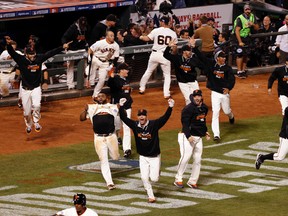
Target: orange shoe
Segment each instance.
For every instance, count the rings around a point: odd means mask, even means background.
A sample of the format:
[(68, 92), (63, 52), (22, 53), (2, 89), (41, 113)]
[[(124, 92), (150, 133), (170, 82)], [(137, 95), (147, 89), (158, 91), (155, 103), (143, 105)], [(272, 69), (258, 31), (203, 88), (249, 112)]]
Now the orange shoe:
[(181, 181), (176, 181), (175, 180), (174, 185), (179, 188), (184, 188), (183, 182)]

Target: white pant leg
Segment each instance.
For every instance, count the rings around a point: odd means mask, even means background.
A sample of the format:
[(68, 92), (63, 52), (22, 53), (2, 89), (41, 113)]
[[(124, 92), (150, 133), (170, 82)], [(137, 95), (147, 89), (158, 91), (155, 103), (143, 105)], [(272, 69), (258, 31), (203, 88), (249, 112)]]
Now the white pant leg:
[(74, 65), (75, 61), (74, 60), (71, 60), (67, 61), (67, 84), (68, 88), (73, 88), (75, 87), (74, 80)]
[(104, 179), (107, 185), (112, 184), (114, 184), (112, 178), (111, 172), (109, 164), (108, 155), (108, 148), (107, 141), (106, 137), (98, 137), (98, 136), (94, 134), (94, 145), (95, 149), (100, 161), (101, 167), (101, 172)]
[(31, 96), (32, 106), (32, 111), (33, 121), (34, 123), (39, 122), (39, 121), (41, 117), (40, 111), (41, 107), (41, 99), (42, 93), (41, 88), (40, 86), (32, 90)]
[[(89, 82), (91, 86), (95, 85), (96, 74), (99, 66), (98, 63), (99, 59), (98, 61), (97, 59), (94, 55), (92, 58), (90, 73), (90, 76), (87, 78), (89, 78)], [(89, 65), (88, 65), (85, 70), (85, 73), (88, 77), (89, 73)]]
[(105, 62), (104, 64), (103, 62), (99, 68), (98, 75), (99, 73), (99, 82), (98, 80), (97, 84), (94, 89), (93, 96), (94, 97), (96, 97), (101, 91), (104, 86), (106, 77), (107, 77), (108, 72), (107, 70), (109, 66), (109, 65), (108, 61), (107, 63)]
[(211, 125), (214, 136), (214, 137), (216, 136), (220, 137), (219, 120), (219, 116), (221, 105), (221, 95), (223, 95), (214, 91), (211, 92), (212, 111), (212, 121)]
[(149, 180), (150, 172), (149, 158), (141, 155), (139, 157), (139, 162), (141, 178), (145, 189), (149, 198), (155, 198), (154, 195), (153, 191), (152, 186)]
[(288, 139), (285, 139), (280, 137), (279, 140), (280, 142), (279, 147), (277, 153), (274, 154), (273, 157), (274, 160), (279, 161), (284, 160), (284, 159), (286, 156), (288, 152)]
[[(123, 129), (123, 141), (122, 146), (123, 144), (123, 150), (124, 152), (129, 149), (131, 150), (131, 129), (123, 122), (122, 121)], [(132, 110), (131, 108), (126, 110), (127, 116), (129, 118), (131, 118), (131, 114)]]
[(189, 182), (193, 184), (196, 184), (199, 178), (201, 166), (201, 162), (203, 149), (203, 145), (202, 138), (200, 137), (195, 137), (198, 141), (193, 144), (193, 159), (192, 170), (191, 175), (189, 179)]
[(114, 160), (118, 160), (120, 156), (119, 152), (117, 136), (116, 134), (112, 134), (112, 135), (107, 137), (106, 140), (108, 148), (109, 154), (110, 157)]
[(30, 90), (26, 90), (22, 88), (21, 91), (21, 96), (23, 108), (23, 112), (25, 123), (27, 127), (31, 127), (33, 123), (32, 120), (31, 112), (32, 110), (32, 102), (31, 97), (32, 91)]
[(161, 62), (160, 64), (163, 74), (164, 79), (163, 90), (164, 97), (169, 97), (170, 95), (171, 76), (171, 62), (165, 58), (164, 59), (163, 53), (161, 57)]
[(150, 172), (150, 176), (149, 176), (151, 181), (154, 182), (158, 182), (159, 180), (160, 175), (161, 159), (161, 154), (160, 154), (156, 157), (149, 158)]
[(179, 87), (181, 91), (181, 92), (183, 95), (184, 96), (186, 105), (189, 105), (187, 104), (191, 103), (190, 96), (193, 92), (194, 90), (199, 89), (199, 85), (197, 81), (193, 82), (184, 83), (178, 82)]
[(230, 106), (230, 94), (224, 94), (226, 95), (222, 95), (221, 106), (222, 104), (222, 109), (225, 115), (226, 114), (229, 118), (229, 119), (233, 118), (233, 114)]
[(186, 137), (184, 133), (178, 133), (178, 142), (180, 150), (180, 158), (177, 169), (177, 173), (175, 177), (175, 181), (182, 182), (183, 180), (183, 175), (187, 167), (189, 161), (192, 155), (193, 148), (192, 147), (192, 146)]
[(288, 97), (284, 95), (281, 95), (280, 94), (279, 99), (281, 105), (282, 111), (282, 115), (284, 115), (285, 108), (288, 106)]
[[(159, 63), (157, 52), (152, 52), (149, 58), (148, 65), (148, 66), (140, 81), (140, 85), (139, 90), (141, 91), (145, 91), (147, 82), (158, 65)], [(162, 54), (163, 56), (163, 53)]]

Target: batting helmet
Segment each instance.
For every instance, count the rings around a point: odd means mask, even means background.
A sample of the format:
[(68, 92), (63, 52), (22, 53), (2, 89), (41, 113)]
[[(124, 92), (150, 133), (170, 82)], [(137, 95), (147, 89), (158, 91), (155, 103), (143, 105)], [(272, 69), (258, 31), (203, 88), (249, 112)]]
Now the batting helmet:
[(86, 197), (85, 195), (81, 193), (78, 193), (74, 195), (73, 198), (74, 205), (77, 204), (81, 204), (82, 206), (86, 206)]

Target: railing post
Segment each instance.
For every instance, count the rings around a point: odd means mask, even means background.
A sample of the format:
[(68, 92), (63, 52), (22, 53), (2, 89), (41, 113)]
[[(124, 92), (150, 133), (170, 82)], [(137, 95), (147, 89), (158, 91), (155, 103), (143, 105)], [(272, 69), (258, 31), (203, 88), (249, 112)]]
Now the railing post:
[(81, 59), (77, 65), (77, 83), (76, 87), (78, 90), (82, 90), (84, 87), (84, 75), (86, 64), (86, 58), (82, 59)]

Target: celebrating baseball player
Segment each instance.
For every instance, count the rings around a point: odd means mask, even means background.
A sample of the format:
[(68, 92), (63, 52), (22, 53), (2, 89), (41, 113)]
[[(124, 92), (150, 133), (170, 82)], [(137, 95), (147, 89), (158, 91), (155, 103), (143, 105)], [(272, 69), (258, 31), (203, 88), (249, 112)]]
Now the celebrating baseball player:
[(142, 181), (145, 189), (148, 195), (148, 202), (153, 204), (156, 200), (153, 191), (152, 186), (149, 180), (149, 177), (152, 182), (156, 182), (159, 180), (161, 159), (159, 139), (159, 129), (165, 125), (171, 115), (174, 104), (174, 99), (168, 99), (168, 108), (163, 116), (155, 120), (148, 120), (147, 114), (147, 110), (143, 109), (139, 110), (137, 115), (138, 117), (138, 121), (131, 120), (127, 117), (124, 105), (127, 100), (125, 98), (121, 98), (119, 102), (120, 107), (119, 110), (121, 120), (127, 125), (131, 128), (134, 134), (136, 144), (136, 148), (139, 155), (140, 172)]
[(272, 88), (273, 84), (276, 79), (278, 80), (278, 95), (279, 99), (282, 109), (282, 115), (284, 115), (285, 108), (288, 106), (288, 58), (287, 56), (285, 65), (280, 67), (275, 68), (275, 69), (270, 76), (268, 80), (268, 94), (271, 94), (272, 92)]
[[(197, 56), (192, 51), (192, 47), (189, 45), (185, 45), (181, 47), (182, 54), (178, 54), (174, 51), (172, 54), (171, 51), (173, 48), (177, 48), (177, 46), (174, 39), (173, 41), (172, 39), (167, 47), (164, 52), (164, 57), (170, 61), (171, 61), (174, 66), (175, 70), (175, 72), (179, 87), (185, 99), (186, 105), (190, 103), (191, 102), (189, 97), (194, 90), (199, 89), (199, 85), (197, 81), (197, 71), (194, 69), (197, 67), (202, 69), (204, 68), (201, 62)], [(194, 46), (195, 44), (195, 39), (194, 41)]]
[(221, 107), (224, 113), (228, 116), (230, 124), (234, 124), (235, 118), (230, 106), (230, 92), (233, 88), (235, 84), (235, 77), (232, 70), (231, 66), (226, 64), (226, 54), (221, 50), (216, 53), (214, 57), (215, 61), (202, 55), (198, 50), (199, 49), (194, 49), (198, 54), (205, 65), (205, 71), (207, 79), (206, 87), (211, 90), (212, 113), (212, 129), (214, 136), (214, 141), (220, 142), (219, 114)]
[[(122, 98), (126, 98), (127, 102), (125, 103), (124, 107), (126, 111), (128, 118), (131, 118), (132, 107), (133, 100), (130, 94), (132, 89), (131, 88), (129, 84), (129, 80), (127, 79), (129, 70), (129, 66), (125, 63), (121, 63), (121, 64), (117, 66), (117, 70), (118, 74), (112, 73), (111, 74), (109, 79), (108, 80), (108, 86), (110, 87), (111, 99), (111, 103), (114, 104), (118, 104), (120, 99)], [(123, 140), (122, 144), (124, 153), (124, 157), (126, 158), (130, 157), (131, 153), (131, 131), (129, 127), (124, 123), (122, 121), (123, 129)]]
[(143, 35), (138, 38), (145, 41), (154, 41), (152, 48), (152, 52), (149, 59), (147, 68), (145, 72), (140, 81), (139, 93), (144, 94), (146, 87), (147, 82), (155, 69), (160, 65), (163, 72), (164, 80), (163, 92), (166, 99), (170, 98), (171, 70), (171, 65), (170, 61), (163, 57), (163, 53), (166, 48), (171, 40), (174, 40), (176, 44), (178, 41), (176, 33), (172, 30), (171, 30), (169, 25), (170, 17), (162, 16), (159, 21), (160, 21), (160, 27), (154, 29), (146, 36)]
[(210, 135), (208, 132), (206, 124), (206, 118), (208, 111), (208, 107), (203, 103), (202, 92), (201, 90), (194, 90), (190, 97), (191, 103), (185, 106), (181, 114), (182, 132), (178, 134), (178, 140), (180, 151), (181, 156), (178, 164), (177, 171), (174, 184), (176, 187), (183, 188), (183, 175), (187, 167), (189, 160), (193, 154), (193, 159), (192, 170), (191, 175), (187, 183), (190, 188), (198, 189), (197, 182), (199, 178), (201, 165), (201, 159), (203, 148), (202, 137), (205, 136), (208, 141), (210, 139)]
[(106, 38), (96, 42), (92, 45), (90, 47), (88, 50), (88, 61), (89, 65), (86, 68), (85, 73), (87, 76), (86, 87), (89, 88), (95, 84), (96, 72), (98, 69), (99, 79), (93, 93), (93, 97), (97, 97), (98, 94), (102, 89), (105, 83), (105, 80), (107, 76), (109, 70), (113, 67), (117, 65), (117, 63), (119, 56), (119, 52), (120, 48), (118, 44), (114, 41), (114, 35), (113, 31), (108, 30), (106, 33)]
[(94, 136), (94, 145), (95, 149), (100, 161), (101, 165), (101, 172), (103, 176), (109, 190), (112, 190), (116, 188), (113, 182), (110, 168), (108, 158), (108, 151), (110, 156), (114, 160), (119, 160), (119, 154), (117, 137), (115, 131), (115, 120), (118, 114), (118, 109), (117, 105), (108, 103), (108, 99), (106, 94), (104, 92), (100, 92), (97, 97), (93, 98), (96, 104), (87, 104), (84, 111), (80, 115), (80, 120), (84, 121), (90, 117), (91, 122), (93, 126)]
[(62, 210), (51, 216), (54, 216), (91, 216), (98, 216), (98, 214), (94, 211), (91, 209), (86, 207), (86, 198), (85, 194), (79, 193), (78, 193), (74, 195), (73, 198), (74, 207)]
[[(35, 50), (28, 46), (25, 50), (25, 56), (22, 55), (16, 52), (11, 45), (11, 38), (7, 35), (6, 38), (7, 48), (8, 52), (17, 64), (21, 73), (21, 83), (22, 81), (21, 90), (21, 96), (23, 107), (24, 118), (26, 126), (26, 133), (29, 134), (31, 133), (33, 124), (36, 132), (40, 132), (41, 128), (39, 121), (41, 117), (40, 112), (42, 91), (41, 93), (41, 83), (43, 78), (43, 83), (42, 87), (46, 89), (48, 82), (48, 74), (42, 74), (42, 63), (51, 57), (65, 49), (69, 48), (69, 43), (65, 44), (62, 46), (42, 54), (37, 55)], [(15, 80), (18, 80), (18, 75), (15, 75)], [(32, 110), (32, 116), (30, 115)]]
[(282, 161), (286, 156), (288, 152), (288, 111), (288, 107), (286, 107), (284, 111), (284, 113), (282, 123), (281, 130), (279, 134), (279, 143), (280, 141), (279, 147), (277, 153), (273, 153), (265, 154), (258, 153), (256, 158), (255, 165), (256, 169), (260, 169), (261, 164), (264, 163), (265, 160), (269, 160)]

